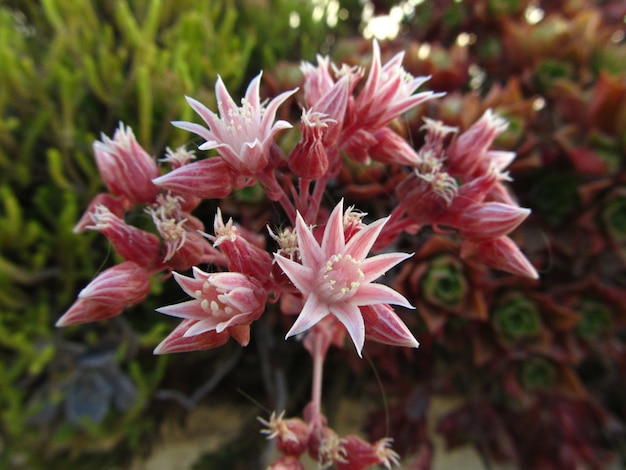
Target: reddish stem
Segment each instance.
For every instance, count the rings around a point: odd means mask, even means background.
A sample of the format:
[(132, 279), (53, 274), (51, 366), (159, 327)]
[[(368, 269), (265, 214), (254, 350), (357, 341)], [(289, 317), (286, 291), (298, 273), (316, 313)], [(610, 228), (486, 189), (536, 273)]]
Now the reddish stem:
[(325, 348), (325, 338), (314, 330), (309, 333), (314, 335), (313, 340), (313, 349), (312, 353), (313, 361), (313, 378), (312, 385), (310, 425), (312, 431), (319, 429), (323, 426), (323, 417), (321, 411), (322, 385), (323, 379), (323, 365), (325, 358), (325, 353), (327, 348)]

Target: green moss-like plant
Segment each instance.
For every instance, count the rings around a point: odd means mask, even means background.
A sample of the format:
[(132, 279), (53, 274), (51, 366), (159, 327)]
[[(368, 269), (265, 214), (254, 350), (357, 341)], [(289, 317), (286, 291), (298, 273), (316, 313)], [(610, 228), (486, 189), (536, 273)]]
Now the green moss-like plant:
[[(56, 373), (64, 357), (59, 348), (61, 333), (55, 332), (54, 323), (93, 274), (114, 262), (109, 246), (95, 234), (78, 237), (71, 231), (91, 197), (104, 189), (93, 158), (92, 144), (101, 131), (110, 136), (120, 121), (133, 127), (141, 144), (157, 158), (163, 155), (165, 145), (190, 144), (188, 134), (170, 126), (171, 119), (193, 120), (183, 95), (190, 95), (208, 104), (215, 101), (213, 89), (218, 73), (231, 90), (236, 90), (262, 67), (270, 67), (287, 53), (300, 57), (303, 48), (310, 57), (324, 39), (329, 25), (310, 21), (312, 5), (294, 0), (282, 0), (270, 10), (259, 9), (251, 2), (197, 2), (193, 0), (114, 0), (106, 3), (83, 0), (8, 0), (0, 5), (0, 233), (0, 468), (36, 468), (57, 457), (68, 463), (68, 448), (82, 449), (95, 439), (110, 443), (123, 438), (126, 444), (139, 443), (143, 434), (154, 428), (143, 414), (164, 372), (165, 361), (153, 359), (150, 352), (163, 335), (162, 324), (143, 322), (143, 314), (155, 307), (156, 300), (133, 312), (128, 337), (109, 347), (116, 352), (117, 362), (138, 389), (137, 404), (121, 419), (104, 418), (102, 422), (77, 427), (58, 418), (43, 431), (34, 432), (30, 421), (44, 405), (29, 406), (37, 392), (47, 404), (64, 401), (63, 378)], [(76, 328), (62, 334), (91, 348), (104, 348), (108, 331), (116, 326), (109, 322), (100, 329)], [(289, 26), (289, 12), (297, 9), (302, 20), (298, 31)], [(280, 24), (282, 29), (269, 29), (270, 24)]]

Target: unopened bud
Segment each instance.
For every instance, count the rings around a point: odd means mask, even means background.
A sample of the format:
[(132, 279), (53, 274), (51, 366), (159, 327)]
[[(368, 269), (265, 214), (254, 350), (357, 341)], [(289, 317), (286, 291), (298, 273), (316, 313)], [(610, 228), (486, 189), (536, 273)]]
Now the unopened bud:
[(328, 129), (334, 122), (321, 113), (304, 111), (302, 115), (301, 124), (301, 139), (290, 153), (288, 157), (288, 165), (291, 171), (298, 176), (310, 179), (316, 179), (321, 177), (326, 174), (329, 164), (325, 146), (323, 142), (323, 139)]
[(97, 165), (106, 185), (112, 193), (123, 196), (133, 203), (148, 203), (154, 201), (160, 190), (151, 181), (158, 176), (159, 172), (156, 162), (137, 142), (131, 128), (120, 123), (120, 127), (116, 130), (112, 139), (102, 134), (102, 141), (95, 141), (94, 146), (95, 156)]
[(199, 322), (199, 320), (185, 319), (154, 349), (154, 354), (168, 354), (181, 352), (198, 351), (206, 350), (218, 347), (226, 343), (230, 337), (229, 329), (218, 333), (214, 330), (207, 331), (193, 336), (185, 336), (186, 332), (193, 326)]
[(223, 221), (221, 211), (218, 209), (215, 217), (214, 226), (215, 233), (214, 244), (228, 258), (230, 271), (242, 273), (248, 275), (264, 284), (269, 280), (272, 267), (272, 257), (264, 250), (247, 240), (234, 224), (231, 218), (226, 224)]
[(504, 119), (494, 115), (491, 110), (487, 110), (480, 119), (459, 136), (449, 147), (447, 153), (447, 162), (450, 167), (450, 171), (456, 175), (470, 175), (482, 164), (486, 157), (486, 153), (496, 137), (504, 131), (508, 127), (508, 123)]
[(375, 304), (371, 306), (362, 306), (360, 307), (366, 327), (366, 338), (370, 340), (389, 345), (415, 348), (419, 347), (419, 343), (404, 323), (388, 304)]
[(227, 197), (231, 193), (233, 184), (231, 171), (229, 166), (221, 157), (213, 157), (184, 165), (153, 180), (156, 185), (184, 195), (189, 195), (205, 199), (215, 199)]
[(418, 224), (423, 225), (431, 224), (435, 219), (447, 209), (456, 193), (457, 187), (453, 179), (450, 179), (446, 173), (442, 172), (429, 173), (428, 176), (414, 172), (406, 177), (396, 188), (396, 193), (408, 216)]
[(513, 231), (530, 213), (529, 209), (497, 202), (490, 202), (488, 203), (472, 205), (463, 211), (458, 222), (458, 227), (463, 235), (469, 239), (480, 241), (501, 237)]
[(364, 470), (378, 464), (383, 465), (389, 469), (392, 464), (398, 465), (398, 455), (389, 447), (390, 439), (384, 439), (373, 444), (367, 442), (355, 435), (349, 435), (341, 439), (341, 445), (344, 450), (345, 458), (335, 463), (337, 470)]
[(536, 270), (511, 238), (504, 236), (499, 238), (488, 240), (481, 242), (474, 242), (466, 239), (462, 245), (461, 256), (463, 258), (473, 255), (486, 264), (494, 268), (509, 272), (518, 275), (535, 279), (539, 277)]
[(268, 439), (276, 438), (276, 442), (277, 450), (286, 455), (299, 456), (307, 450), (310, 431), (309, 425), (299, 418), (294, 418), (284, 419), (284, 411), (277, 417), (275, 412), (272, 413), (269, 421), (258, 418), (260, 422), (268, 428), (261, 431), (264, 434), (266, 434)]
[(92, 221), (92, 225), (86, 227), (100, 232), (106, 236), (113, 245), (118, 254), (128, 261), (132, 261), (143, 267), (147, 267), (154, 266), (158, 261), (161, 243), (158, 237), (153, 234), (127, 224), (104, 206), (97, 206), (91, 215)]
[(385, 127), (372, 134), (377, 141), (375, 145), (370, 148), (369, 152), (372, 159), (389, 164), (393, 164), (413, 166), (417, 166), (420, 162), (420, 158), (411, 145), (406, 140), (389, 128)]
[(95, 321), (118, 315), (126, 307), (140, 303), (149, 294), (150, 286), (148, 273), (142, 267), (130, 261), (126, 261), (102, 272), (79, 293), (77, 301), (70, 308), (57, 322), (56, 326), (64, 326)]

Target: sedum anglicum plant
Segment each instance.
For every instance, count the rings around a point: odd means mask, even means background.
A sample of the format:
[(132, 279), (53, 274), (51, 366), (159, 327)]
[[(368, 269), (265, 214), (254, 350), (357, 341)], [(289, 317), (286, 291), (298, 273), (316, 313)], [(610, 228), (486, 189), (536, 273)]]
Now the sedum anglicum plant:
[[(232, 339), (247, 347), (257, 320), (272, 315), (288, 326), (284, 338), (301, 343), (312, 358), (311, 399), (300, 417), (286, 418), (284, 409), (277, 409), (264, 423), (268, 437), (275, 438), (280, 455), (270, 468), (304, 468), (300, 458), (307, 452), (324, 468), (361, 469), (380, 463), (388, 468), (400, 461), (387, 438), (370, 443), (355, 435), (340, 436), (329, 424), (322, 410), (322, 383), (325, 359), (331, 346), (352, 349), (361, 357), (366, 340), (409, 349), (420, 345), (399, 314), (414, 308), (407, 298), (387, 285), (395, 267), (414, 254), (402, 252), (399, 240), (433, 226), (444, 226), (461, 234), (461, 256), (474, 256), (496, 268), (533, 279), (538, 274), (508, 234), (526, 218), (530, 211), (519, 207), (508, 192), (506, 168), (516, 155), (490, 149), (494, 140), (508, 124), (489, 110), (465, 132), (430, 119), (424, 119), (424, 144), (416, 150), (388, 124), (416, 106), (441, 97), (433, 91), (416, 92), (428, 77), (413, 77), (402, 68), (403, 52), (383, 63), (378, 43), (374, 41), (371, 65), (367, 74), (363, 67), (331, 64), (329, 57), (318, 56), (317, 63), (302, 63), (303, 86), (266, 99), (261, 98), (261, 73), (251, 81), (241, 101), (233, 99), (221, 77), (216, 82), (217, 111), (188, 96), (187, 101), (203, 122), (175, 121), (174, 126), (200, 136), (198, 151), (185, 147), (170, 149), (158, 160), (143, 149), (131, 128), (121, 123), (111, 138), (105, 135), (94, 143), (95, 159), (108, 191), (95, 196), (74, 231), (98, 231), (105, 235), (124, 261), (98, 274), (56, 324), (66, 326), (114, 317), (149, 296), (150, 284), (171, 275), (190, 300), (156, 309), (161, 313), (181, 320), (155, 349), (156, 355), (217, 348)], [(390, 199), (390, 213), (369, 215), (357, 209), (337, 183), (338, 175), (354, 164), (401, 168), (400, 181)], [(230, 198), (251, 188), (263, 191), (262, 202), (273, 209), (253, 227), (224, 217), (221, 209)], [(427, 283), (448, 282), (458, 287), (460, 297), (465, 284), (457, 264), (441, 257), (426, 274)], [(212, 224), (193, 215), (203, 200), (213, 200), (218, 206)], [(300, 120), (286, 120), (278, 111), (295, 99), (302, 111)], [(153, 226), (145, 230), (130, 223), (139, 209), (145, 212)], [(255, 232), (259, 222), (268, 228), (265, 236)], [(295, 138), (280, 141), (279, 137), (300, 130)], [(438, 296), (436, 287), (428, 295)]]

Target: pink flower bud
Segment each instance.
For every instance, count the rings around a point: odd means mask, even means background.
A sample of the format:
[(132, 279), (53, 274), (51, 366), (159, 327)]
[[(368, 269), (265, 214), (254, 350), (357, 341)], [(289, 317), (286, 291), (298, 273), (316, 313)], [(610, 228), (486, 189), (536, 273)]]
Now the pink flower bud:
[[(450, 173), (457, 175), (470, 175), (479, 167), (483, 165), (488, 149), (498, 135), (502, 133), (508, 127), (508, 123), (503, 119), (493, 114), (492, 110), (487, 110), (480, 119), (459, 136), (450, 146), (447, 153), (447, 162), (450, 167)], [(500, 161), (501, 156), (497, 156), (498, 163), (502, 165), (505, 161)]]
[(530, 210), (516, 206), (495, 202), (473, 205), (464, 210), (461, 215), (457, 226), (464, 237), (477, 241), (482, 241), (503, 236), (511, 232), (530, 214)]
[(99, 193), (91, 200), (87, 209), (84, 213), (79, 221), (73, 229), (73, 233), (81, 233), (88, 229), (88, 226), (93, 224), (93, 220), (92, 216), (97, 206), (103, 206), (119, 218), (123, 218), (124, 214), (132, 205), (123, 197), (118, 197), (108, 193)]
[(331, 120), (327, 119), (324, 114), (304, 111), (302, 115), (301, 126), (301, 138), (288, 156), (288, 165), (291, 171), (298, 176), (309, 179), (316, 179), (325, 175), (328, 169), (329, 163), (323, 139), (330, 125), (335, 123)]
[(473, 255), (489, 266), (518, 275), (535, 279), (539, 277), (537, 271), (523, 254), (513, 240), (506, 236), (498, 238), (479, 242), (464, 240), (461, 251), (461, 257), (464, 258)]
[(80, 292), (78, 297), (105, 304), (112, 305), (123, 305), (125, 306), (137, 304), (145, 298), (149, 291), (150, 287), (147, 271), (135, 263), (127, 261), (109, 268), (101, 273), (84, 288)]
[(394, 346), (410, 347), (415, 348), (419, 347), (419, 343), (407, 327), (390, 306), (385, 304), (378, 304), (370, 306), (365, 306), (359, 307), (364, 318), (366, 338), (377, 342)]
[(189, 319), (185, 319), (154, 349), (154, 354), (167, 354), (183, 352), (207, 350), (218, 347), (226, 343), (230, 337), (230, 333), (226, 330), (219, 333), (213, 330), (191, 336), (186, 336), (187, 331), (193, 326), (198, 323), (198, 320)]
[(193, 266), (214, 261), (217, 252), (199, 232), (205, 228), (200, 220), (183, 210), (183, 206), (186, 202), (182, 196), (173, 196), (169, 193), (160, 195), (157, 199), (157, 203), (145, 210), (151, 216), (154, 223), (165, 244), (165, 253), (162, 262), (167, 264), (170, 269), (186, 270)]
[(386, 126), (373, 134), (377, 142), (369, 151), (371, 158), (384, 163), (413, 166), (417, 166), (420, 162), (420, 158), (410, 144), (403, 138)]
[(93, 322), (113, 317), (119, 315), (124, 310), (125, 306), (108, 305), (86, 299), (78, 298), (72, 305), (56, 323), (56, 327), (63, 327), (71, 325)]
[(312, 106), (319, 101), (334, 86), (334, 81), (329, 70), (330, 62), (330, 58), (317, 55), (317, 67), (310, 63), (304, 62), (301, 66), (301, 70), (304, 76), (304, 94), (307, 105)]
[[(352, 434), (341, 439), (342, 459), (338, 459), (335, 463), (336, 470), (363, 470), (377, 464), (384, 464), (388, 460), (383, 460), (379, 454), (379, 449), (377, 445), (373, 445), (365, 441), (358, 436)], [(390, 468), (389, 464), (386, 468)]]
[(106, 236), (113, 245), (117, 253), (127, 261), (132, 261), (143, 267), (148, 267), (153, 266), (159, 261), (160, 241), (158, 237), (153, 234), (139, 229), (133, 226), (128, 225), (104, 206), (96, 206), (91, 215), (93, 225), (86, 227), (100, 232)]
[(309, 440), (309, 455), (316, 460), (321, 468), (327, 468), (334, 464), (341, 461), (345, 461), (345, 453), (341, 444), (341, 440), (335, 431), (331, 427), (324, 426), (311, 433)]
[(469, 181), (468, 181), (461, 185), (458, 189), (457, 197), (452, 202), (450, 210), (453, 211), (461, 212), (466, 208), (474, 204), (481, 203), (499, 182), (502, 177), (503, 176), (496, 171), (490, 171), (480, 176)]
[(342, 129), (348, 103), (349, 100), (351, 75), (347, 74), (334, 84), (330, 90), (326, 93), (317, 101), (311, 104), (310, 110), (314, 113), (318, 113), (327, 117), (327, 125), (328, 127), (324, 133), (322, 140), (325, 146), (333, 146), (336, 142)]
[(428, 152), (435, 155), (440, 155), (444, 153), (444, 147), (445, 147), (450, 135), (458, 133), (458, 128), (456, 127), (445, 125), (442, 121), (438, 121), (425, 117), (423, 119), (425, 123), (421, 128), (421, 130), (425, 130), (426, 132), (424, 145), (420, 148), (420, 153)]
[(295, 418), (284, 419), (284, 412), (276, 416), (276, 412), (272, 412), (269, 421), (259, 418), (257, 419), (268, 428), (261, 431), (261, 433), (266, 434), (268, 439), (276, 438), (276, 442), (277, 450), (286, 455), (299, 456), (307, 450), (310, 432), (310, 426), (301, 419)]
[(219, 248), (219, 250), (225, 254), (229, 261), (228, 267), (231, 272), (236, 272), (245, 274), (250, 276), (263, 284), (267, 283), (270, 279), (270, 274), (272, 270), (272, 258), (266, 251), (251, 243), (245, 238), (233, 223), (231, 218), (225, 225), (219, 208), (216, 214), (214, 223), (215, 239), (214, 246)]
[(343, 218), (344, 236), (347, 244), (350, 240), (350, 239), (364, 229), (367, 225), (363, 222), (363, 218), (368, 214), (357, 210), (356, 210), (354, 206), (349, 206), (345, 211)]
[(420, 225), (427, 225), (432, 223), (441, 214), (447, 209), (456, 193), (456, 183), (444, 172), (427, 175), (422, 175), (414, 171), (404, 179), (396, 188), (396, 193), (400, 201), (408, 216), (415, 222)]
[(170, 164), (174, 170), (191, 162), (191, 160), (196, 160), (195, 152), (187, 149), (183, 146), (179, 146), (174, 152), (170, 147), (166, 147), (166, 156), (158, 161), (162, 162), (166, 162)]
[(366, 83), (357, 98), (355, 104), (356, 122), (361, 128), (373, 131), (380, 129), (403, 113), (423, 102), (442, 95), (428, 92), (413, 94), (430, 77), (413, 77), (402, 68), (404, 53), (397, 54), (382, 67), (381, 62), (381, 56), (378, 42), (374, 40), (372, 63)]
[(149, 276), (145, 269), (133, 262), (126, 261), (102, 272), (79, 293), (77, 301), (70, 308), (57, 322), (56, 326), (64, 326), (95, 321), (114, 316), (120, 313), (126, 307), (140, 303), (147, 295), (150, 289)]
[(116, 130), (112, 139), (102, 134), (102, 141), (95, 141), (94, 146), (95, 156), (97, 165), (105, 183), (112, 193), (126, 197), (131, 203), (148, 203), (153, 201), (160, 192), (151, 180), (157, 177), (159, 172), (156, 162), (137, 142), (131, 128), (120, 123), (120, 127)]
[(170, 258), (164, 261), (171, 270), (187, 270), (194, 266), (206, 263), (210, 263), (221, 259), (221, 254), (215, 249), (211, 245), (202, 234), (196, 231), (191, 231), (184, 226), (182, 236), (184, 242), (180, 244), (172, 254)]
[(374, 135), (367, 131), (362, 129), (359, 129), (351, 135), (351, 136), (343, 146), (343, 149), (353, 160), (364, 163), (368, 162), (370, 157), (369, 152), (370, 148), (377, 144), (377, 140)]
[(231, 171), (229, 165), (221, 158), (217, 157), (213, 157), (184, 165), (153, 180), (156, 185), (187, 196), (194, 196), (203, 199), (217, 199), (226, 197), (231, 193), (233, 184)]

